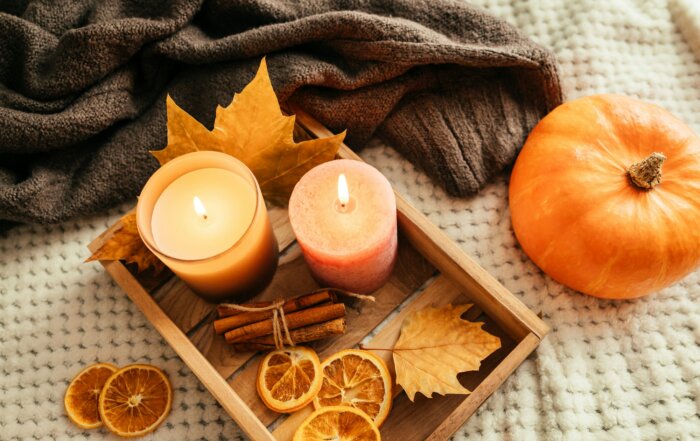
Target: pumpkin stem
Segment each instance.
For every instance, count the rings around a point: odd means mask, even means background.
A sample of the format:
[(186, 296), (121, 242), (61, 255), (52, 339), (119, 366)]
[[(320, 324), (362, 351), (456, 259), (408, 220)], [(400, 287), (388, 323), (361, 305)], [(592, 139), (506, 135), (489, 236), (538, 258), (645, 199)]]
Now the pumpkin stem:
[(651, 189), (660, 183), (662, 178), (661, 170), (663, 162), (666, 160), (666, 156), (661, 153), (655, 152), (643, 160), (630, 166), (628, 170), (628, 174), (632, 182), (638, 187), (644, 189)]

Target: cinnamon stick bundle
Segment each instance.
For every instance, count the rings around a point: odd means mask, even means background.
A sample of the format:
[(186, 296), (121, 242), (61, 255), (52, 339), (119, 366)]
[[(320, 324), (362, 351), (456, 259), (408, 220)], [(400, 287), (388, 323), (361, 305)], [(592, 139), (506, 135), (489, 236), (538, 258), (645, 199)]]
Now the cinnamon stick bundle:
[[(225, 317), (214, 321), (214, 329), (217, 334), (223, 334), (231, 330), (242, 326), (272, 318), (273, 314), (273, 310), (261, 311), (242, 311), (222, 305), (216, 308), (220, 317)], [(288, 300), (283, 304), (282, 309), (285, 314), (291, 313), (318, 304), (335, 301), (335, 297), (330, 291), (326, 290), (308, 294)], [(261, 302), (256, 304), (242, 305), (252, 307), (263, 307), (270, 306), (273, 302)], [(233, 314), (234, 311), (239, 314)]]
[[(285, 316), (286, 327), (290, 330), (300, 328), (308, 325), (317, 324), (340, 318), (345, 316), (345, 305), (341, 303), (332, 303), (332, 304), (317, 306), (295, 312)], [(225, 338), (228, 343), (240, 343), (254, 338), (272, 334), (274, 327), (272, 318), (266, 320), (257, 322), (234, 329), (225, 333)]]
[[(236, 351), (274, 350), (281, 343), (280, 338), (286, 343), (305, 343), (326, 338), (346, 332), (345, 304), (338, 302), (338, 290), (330, 289), (320, 289), (282, 302), (257, 302), (240, 305), (220, 305), (216, 308), (220, 318), (214, 321), (215, 333), (224, 335), (226, 342), (232, 345)], [(352, 296), (358, 296), (351, 293), (346, 294)]]

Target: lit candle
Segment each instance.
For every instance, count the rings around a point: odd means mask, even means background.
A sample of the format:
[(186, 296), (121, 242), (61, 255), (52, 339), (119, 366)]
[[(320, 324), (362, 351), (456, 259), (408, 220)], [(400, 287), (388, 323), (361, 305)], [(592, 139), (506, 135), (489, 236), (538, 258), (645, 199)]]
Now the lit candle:
[(397, 220), (395, 196), (388, 180), (378, 171), (366, 163), (350, 160), (335, 160), (319, 165), (304, 175), (294, 188), (289, 205), (290, 222), (311, 272), (321, 285), (361, 293), (370, 293), (381, 287), (391, 275), (397, 254)]
[(249, 169), (234, 157), (223, 153), (207, 151), (187, 154), (170, 161), (155, 172), (144, 187), (137, 206), (137, 224), (144, 243), (181, 279), (202, 296), (211, 300), (231, 298), (242, 300), (256, 294), (268, 284), (275, 272), (278, 256), (278, 247), (258, 184)]

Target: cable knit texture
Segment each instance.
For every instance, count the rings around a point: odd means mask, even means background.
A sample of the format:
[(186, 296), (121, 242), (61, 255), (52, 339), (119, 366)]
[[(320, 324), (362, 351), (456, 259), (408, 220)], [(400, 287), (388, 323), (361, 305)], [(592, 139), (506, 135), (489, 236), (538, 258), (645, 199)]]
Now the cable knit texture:
[[(533, 356), (528, 359), (455, 435), (455, 440), (700, 440), (700, 271), (662, 292), (639, 300), (619, 302), (602, 301), (574, 293), (543, 275), (518, 248), (509, 221), (506, 175), (484, 189), (478, 196), (466, 199), (452, 199), (392, 149), (374, 141), (363, 157), (380, 168), (390, 180), (468, 253), (551, 325), (552, 331)], [(83, 367), (98, 360), (120, 364), (151, 361), (168, 371), (175, 389), (174, 410), (162, 428), (144, 439), (181, 440), (217, 440), (244, 439), (236, 426), (98, 264), (82, 264), (87, 255), (86, 244), (119, 217), (116, 209), (104, 215), (53, 226), (26, 226), (10, 231), (0, 241), (0, 440), (112, 439), (103, 430), (83, 431), (74, 427), (63, 414), (62, 397), (69, 380)], [(536, 2), (513, 0), (479, 0), (481, 4), (556, 52), (567, 99), (605, 91), (628, 94), (663, 105), (700, 132), (700, 7), (695, 0), (595, 1), (543, 0)]]
[(281, 101), (291, 98), (336, 132), (348, 129), (347, 144), (359, 149), (375, 134), (385, 137), (454, 195), (473, 194), (512, 162), (527, 134), (541, 117), (561, 102), (561, 89), (551, 53), (531, 41), (506, 22), (463, 2), (427, 0), (273, 0), (183, 0), (155, 2), (73, 0), (67, 8), (62, 3), (37, 0), (11, 11), (17, 15), (2, 13), (8, 6), (0, 4), (0, 86), (0, 124), (0, 229), (3, 221), (54, 223), (79, 215), (93, 214), (135, 196), (158, 165), (149, 152), (166, 146), (166, 93), (206, 126), (212, 127), (216, 105), (229, 105), (233, 94), (251, 80), (262, 56), (267, 56), (271, 79)]

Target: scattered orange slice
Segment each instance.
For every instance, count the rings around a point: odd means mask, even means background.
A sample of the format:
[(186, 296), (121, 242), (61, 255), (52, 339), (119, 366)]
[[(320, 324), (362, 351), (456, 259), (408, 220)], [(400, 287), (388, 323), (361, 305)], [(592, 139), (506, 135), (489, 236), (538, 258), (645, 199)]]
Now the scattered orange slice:
[(348, 441), (380, 441), (381, 437), (377, 426), (367, 414), (353, 407), (345, 406), (331, 406), (318, 409), (311, 414), (299, 427), (295, 433), (293, 441), (321, 441), (325, 440)]
[(328, 406), (336, 406), (340, 405), (351, 406), (364, 412), (371, 418), (378, 427), (386, 420), (392, 405), (392, 382), (390, 373), (384, 361), (370, 351), (350, 349), (341, 351), (331, 356), (321, 364), (323, 379), (321, 389), (314, 399), (314, 407), (318, 409)]
[(272, 351), (266, 355), (260, 364), (257, 380), (257, 389), (260, 397), (267, 407), (274, 411), (282, 413), (290, 413), (300, 409), (309, 404), (317, 394), (321, 386), (320, 361), (316, 353), (311, 349), (304, 347), (291, 347), (286, 349)]
[(103, 425), (99, 415), (98, 408), (99, 395), (106, 381), (117, 369), (114, 365), (103, 363), (98, 363), (89, 366), (79, 372), (71, 382), (66, 391), (64, 398), (64, 405), (68, 418), (79, 427), (85, 429), (97, 428)]
[(172, 400), (172, 388), (166, 375), (159, 369), (153, 366), (141, 364), (133, 364), (125, 367), (115, 372), (106, 382), (99, 398), (99, 414), (106, 427), (115, 434), (124, 437), (138, 437), (149, 433), (156, 429), (164, 420), (170, 411)]

